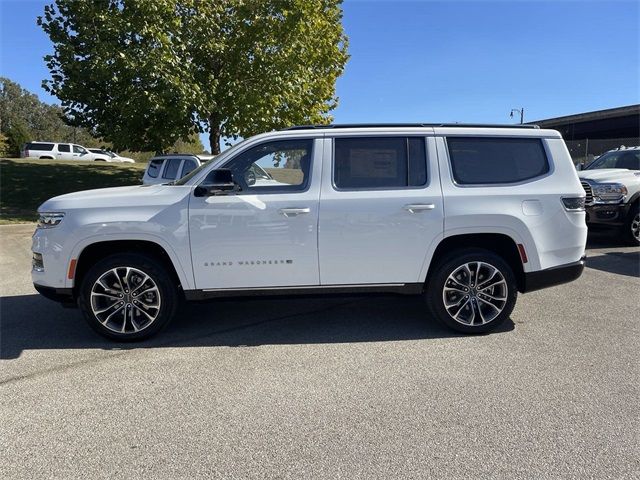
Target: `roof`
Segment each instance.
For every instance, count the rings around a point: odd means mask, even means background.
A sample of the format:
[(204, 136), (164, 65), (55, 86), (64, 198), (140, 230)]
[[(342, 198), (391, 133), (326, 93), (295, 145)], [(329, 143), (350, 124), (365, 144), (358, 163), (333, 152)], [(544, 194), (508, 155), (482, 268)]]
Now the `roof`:
[(514, 128), (535, 129), (540, 127), (533, 124), (478, 124), (456, 123), (359, 123), (352, 124), (319, 124), (301, 125), (293, 126), (283, 129), (284, 131), (297, 130), (320, 129), (366, 128), (403, 128), (424, 127), (479, 128)]

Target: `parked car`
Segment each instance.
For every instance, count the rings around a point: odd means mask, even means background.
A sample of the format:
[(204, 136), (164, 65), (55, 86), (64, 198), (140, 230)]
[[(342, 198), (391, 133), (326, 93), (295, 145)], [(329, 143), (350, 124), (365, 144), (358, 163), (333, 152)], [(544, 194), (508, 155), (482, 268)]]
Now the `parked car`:
[(113, 152), (101, 149), (93, 148), (89, 148), (90, 152), (102, 155), (106, 155), (108, 158), (107, 162), (122, 163), (135, 163), (134, 159), (127, 157), (123, 157)]
[[(193, 300), (242, 295), (285, 295), (348, 292), (390, 292), (423, 296), (426, 300), (425, 317), (434, 317), (458, 332), (479, 333), (495, 329), (510, 316), (519, 292), (528, 292), (574, 280), (583, 272), (587, 231), (584, 208), (585, 194), (559, 132), (532, 128), (418, 124), (399, 126), (306, 126), (250, 137), (173, 183), (103, 189), (73, 193), (52, 198), (39, 207), (40, 221), (32, 240), (34, 287), (48, 298), (79, 306), (90, 326), (104, 336), (118, 341), (140, 340), (156, 333), (174, 317), (181, 299)], [(188, 157), (168, 156), (176, 173)], [(154, 178), (162, 175), (164, 166), (158, 165)]]
[(588, 165), (578, 173), (586, 195), (586, 222), (591, 227), (612, 227), (618, 229), (625, 240), (634, 245), (640, 245), (640, 147), (622, 147), (603, 154)]
[(177, 153), (173, 154), (160, 155), (152, 158), (148, 164), (142, 179), (142, 183), (146, 185), (153, 184), (161, 184), (171, 182), (181, 178), (214, 157), (210, 155), (180, 154)]
[(25, 144), (21, 152), (21, 157), (26, 158), (32, 158), (58, 160), (104, 161), (109, 161), (110, 157), (105, 154), (92, 152), (88, 149), (80, 145), (67, 143), (43, 142), (31, 142)]

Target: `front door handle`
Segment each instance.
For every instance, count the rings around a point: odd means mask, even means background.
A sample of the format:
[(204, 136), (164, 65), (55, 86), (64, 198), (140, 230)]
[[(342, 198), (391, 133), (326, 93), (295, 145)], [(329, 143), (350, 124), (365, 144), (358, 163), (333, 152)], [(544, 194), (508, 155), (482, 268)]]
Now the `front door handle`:
[(435, 204), (408, 204), (403, 206), (403, 209), (411, 213), (416, 213), (420, 211), (432, 210), (435, 209)]
[(307, 214), (310, 213), (310, 208), (306, 207), (307, 208), (283, 208), (278, 211), (286, 217), (292, 217), (303, 214)]

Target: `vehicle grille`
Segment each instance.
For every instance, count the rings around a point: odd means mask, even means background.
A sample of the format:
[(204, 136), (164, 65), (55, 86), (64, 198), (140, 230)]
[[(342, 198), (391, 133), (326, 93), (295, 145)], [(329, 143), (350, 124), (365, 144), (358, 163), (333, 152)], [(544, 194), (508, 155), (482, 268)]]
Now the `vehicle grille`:
[(584, 190), (586, 195), (585, 204), (589, 205), (593, 204), (593, 193), (591, 185), (586, 181), (581, 181), (581, 184)]

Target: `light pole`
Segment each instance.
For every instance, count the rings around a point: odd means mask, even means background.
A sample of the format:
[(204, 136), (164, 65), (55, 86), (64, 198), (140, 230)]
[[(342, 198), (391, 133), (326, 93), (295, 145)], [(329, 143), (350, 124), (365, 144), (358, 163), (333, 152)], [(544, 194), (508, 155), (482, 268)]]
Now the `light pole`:
[(520, 115), (520, 124), (523, 124), (524, 116), (524, 108), (522, 107), (519, 109), (511, 109), (510, 116), (510, 118), (513, 118), (514, 114), (514, 112), (518, 112)]

